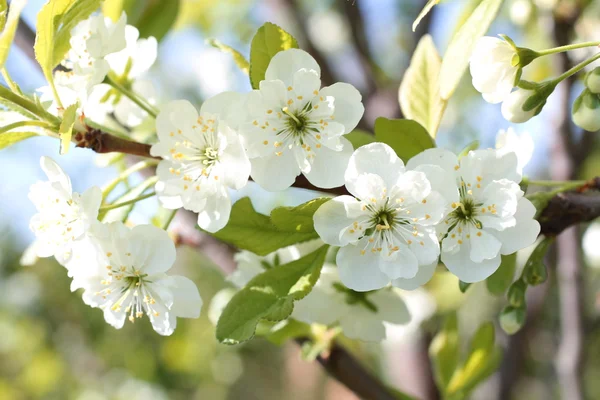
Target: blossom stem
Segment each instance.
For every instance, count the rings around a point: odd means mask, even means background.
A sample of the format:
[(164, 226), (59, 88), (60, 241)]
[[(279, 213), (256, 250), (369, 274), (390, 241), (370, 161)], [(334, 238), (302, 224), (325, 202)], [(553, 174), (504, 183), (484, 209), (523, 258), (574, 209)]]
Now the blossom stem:
[(114, 209), (130, 205), (154, 196), (156, 195), (156, 192), (150, 192), (152, 193), (145, 194), (130, 200), (118, 203), (107, 205), (100, 208), (100, 212), (105, 212)]
[(165, 222), (162, 227), (162, 229), (166, 231), (170, 225), (174, 218), (178, 210), (179, 209), (175, 209), (170, 211), (168, 216)]
[(115, 188), (118, 184), (124, 181), (132, 174), (147, 168), (154, 166), (158, 164), (158, 160), (145, 160), (137, 163), (133, 165), (124, 171), (118, 176), (110, 182), (104, 187), (102, 191), (104, 200)]
[(547, 187), (563, 186), (567, 185), (571, 186), (572, 185), (579, 186), (585, 184), (586, 182), (585, 180), (575, 181), (559, 181), (537, 180), (532, 180), (524, 179), (524, 183), (531, 185)]
[(158, 114), (158, 110), (147, 102), (134, 92), (128, 89), (124, 86), (113, 79), (109, 76), (106, 77), (106, 82), (111, 86), (123, 94), (154, 118), (156, 118)]
[(573, 50), (582, 48), (598, 46), (600, 45), (600, 42), (584, 42), (582, 43), (574, 44), (557, 47), (540, 51), (536, 51), (537, 54), (541, 56), (559, 53), (561, 52)]
[(11, 124), (4, 126), (0, 127), (0, 134), (13, 130), (13, 129), (25, 126), (34, 126), (41, 127), (47, 129), (53, 129), (54, 127), (53, 125), (47, 122), (43, 121), (18, 121)]
[(597, 53), (597, 54), (571, 68), (553, 80), (554, 83), (557, 84), (567, 78), (575, 74), (584, 68), (588, 65), (597, 60), (600, 59), (600, 53)]

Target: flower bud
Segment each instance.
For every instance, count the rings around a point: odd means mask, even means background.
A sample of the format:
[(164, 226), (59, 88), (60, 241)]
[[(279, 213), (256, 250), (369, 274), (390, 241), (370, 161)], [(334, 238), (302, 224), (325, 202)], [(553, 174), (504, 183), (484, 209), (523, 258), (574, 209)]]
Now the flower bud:
[(549, 82), (538, 84), (527, 82), (521, 82), (524, 84), (515, 91), (509, 94), (505, 99), (501, 108), (504, 118), (515, 123), (523, 123), (540, 113), (545, 104), (548, 97), (553, 91), (555, 86), (555, 82)]
[(600, 130), (600, 96), (591, 92), (586, 88), (579, 97), (575, 101), (572, 110), (572, 114), (573, 122), (578, 126), (588, 131), (596, 131)]
[(503, 310), (500, 315), (499, 319), (501, 327), (507, 334), (511, 335), (517, 332), (522, 328), (525, 323), (526, 317), (526, 312), (525, 308), (517, 308), (510, 306), (506, 306)]
[(589, 73), (586, 78), (585, 84), (589, 91), (595, 94), (600, 94), (600, 67), (597, 67)]
[(525, 304), (525, 292), (527, 288), (527, 284), (523, 280), (519, 279), (519, 280), (515, 282), (509, 287), (507, 295), (508, 300), (511, 306), (518, 308), (523, 308)]
[(545, 282), (548, 276), (545, 264), (544, 265), (543, 259), (550, 245), (553, 241), (553, 238), (546, 237), (539, 243), (531, 254), (524, 267), (523, 274), (523, 278), (527, 284), (534, 286)]

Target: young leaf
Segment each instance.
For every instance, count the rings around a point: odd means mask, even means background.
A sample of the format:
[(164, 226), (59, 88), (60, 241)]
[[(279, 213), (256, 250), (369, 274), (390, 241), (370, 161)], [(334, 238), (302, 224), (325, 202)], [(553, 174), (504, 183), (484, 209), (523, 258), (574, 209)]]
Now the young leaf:
[(72, 133), (74, 124), (77, 117), (76, 112), (79, 105), (78, 103), (75, 103), (66, 108), (63, 115), (63, 119), (61, 123), (59, 128), (60, 142), (60, 155), (65, 154), (68, 152), (71, 141)]
[(0, 30), (3, 30), (5, 26), (7, 17), (8, 7), (7, 0), (0, 0)]
[(314, 227), (313, 215), (321, 205), (331, 199), (327, 198), (317, 198), (295, 207), (276, 207), (271, 213), (271, 221), (277, 229), (287, 232), (310, 233), (315, 232)]
[(36, 59), (40, 65), (43, 73), (48, 82), (52, 82), (53, 59), (54, 43), (55, 35), (63, 15), (76, 0), (49, 0), (38, 13), (36, 27), (37, 31), (34, 49)]
[(118, 21), (123, 11), (126, 2), (132, 2), (129, 0), (104, 0), (102, 7), (102, 12), (104, 16), (110, 18), (114, 22)]
[[(242, 198), (233, 205), (228, 224), (221, 231), (211, 234), (220, 240), (230, 243), (238, 248), (248, 250), (262, 256), (266, 255), (280, 248), (318, 238), (318, 234), (312, 228), (312, 214), (308, 223), (307, 207), (303, 215), (295, 216), (290, 224), (281, 220), (281, 215), (290, 215), (283, 210), (274, 211), (278, 225), (274, 224), (269, 217), (255, 211), (249, 198)], [(301, 228), (297, 229), (300, 224)]]
[(459, 359), (459, 347), (458, 324), (456, 313), (453, 313), (446, 317), (443, 329), (434, 337), (429, 348), (429, 354), (432, 360), (436, 381), (439, 387), (444, 390), (450, 381), (458, 365)]
[(249, 74), (249, 63), (246, 59), (241, 53), (229, 46), (224, 44), (219, 41), (215, 39), (208, 39), (207, 43), (223, 52), (231, 54), (237, 66), (247, 75)]
[[(26, 3), (26, 0), (13, 0), (11, 3), (8, 17), (2, 24), (3, 31), (0, 35), (0, 68), (3, 68), (9, 53), (9, 49), (13, 41), (18, 24), (21, 12)], [(2, 5), (6, 8), (6, 1), (4, 1)]]
[(258, 323), (262, 318), (272, 321), (280, 321), (288, 317), (293, 309), (293, 302), (301, 299), (309, 293), (319, 277), (327, 252), (328, 246), (323, 246), (315, 251), (295, 261), (272, 268), (255, 277), (241, 290), (232, 298), (223, 311), (219, 319), (216, 330), (217, 339), (223, 344), (236, 344), (252, 339)]
[(71, 30), (80, 22), (88, 18), (94, 11), (98, 9), (102, 1), (103, 0), (79, 0), (73, 4), (61, 18), (60, 21), (60, 26), (57, 25), (58, 29), (56, 33), (54, 42), (53, 59), (52, 61), (53, 67), (59, 64), (63, 59), (65, 55), (70, 49)]
[(375, 137), (377, 140), (387, 144), (394, 149), (398, 156), (405, 162), (417, 154), (429, 148), (435, 147), (435, 143), (425, 128), (415, 121), (406, 119), (396, 119), (392, 120), (380, 117), (375, 120)]
[(1, 150), (14, 144), (21, 141), (34, 136), (37, 136), (37, 134), (33, 132), (6, 132), (0, 134), (0, 150)]
[(267, 22), (259, 28), (252, 40), (250, 55), (250, 81), (253, 89), (258, 89), (260, 81), (264, 80), (267, 68), (272, 58), (280, 51), (292, 48), (298, 48), (298, 44), (295, 38), (290, 34), (275, 24)]
[(405, 117), (416, 121), (426, 128), (430, 135), (435, 138), (440, 123), (446, 106), (446, 101), (442, 100), (439, 93), (439, 77), (441, 60), (430, 35), (426, 35), (420, 40), (412, 57), (410, 65), (405, 74), (399, 89), (399, 98), (400, 106)]
[(413, 23), (412, 28), (413, 32), (415, 32), (418, 25), (421, 21), (431, 10), (435, 5), (439, 4), (440, 0), (428, 0), (424, 7), (419, 14)]
[(502, 3), (502, 0), (482, 0), (481, 2), (455, 35), (452, 39), (445, 54), (442, 62), (439, 81), (440, 81), (440, 94), (442, 99), (447, 100), (452, 96), (468, 66), (469, 60), (475, 45), (476, 41), (486, 33), (497, 14)]
[(371, 143), (375, 141), (375, 136), (372, 134), (365, 131), (358, 129), (356, 129), (344, 136), (344, 137), (350, 141), (354, 149), (356, 149), (364, 145)]
[(158, 0), (126, 0), (123, 4), (122, 8), (127, 14), (129, 24), (136, 26), (139, 30), (141, 38), (146, 38), (152, 36), (159, 40), (164, 37), (175, 23), (180, 10), (180, 0), (156, 1)]
[(486, 285), (488, 290), (492, 295), (499, 296), (503, 294), (511, 284), (513, 280), (516, 267), (516, 253), (509, 255), (502, 255), (500, 267), (490, 277), (486, 279)]

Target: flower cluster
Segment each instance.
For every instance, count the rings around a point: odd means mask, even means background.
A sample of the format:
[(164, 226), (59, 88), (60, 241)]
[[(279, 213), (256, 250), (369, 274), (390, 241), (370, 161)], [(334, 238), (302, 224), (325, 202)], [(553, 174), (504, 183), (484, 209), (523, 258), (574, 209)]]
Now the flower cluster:
[(501, 255), (506, 255), (533, 244), (540, 230), (539, 223), (534, 219), (535, 209), (519, 187), (522, 176), (522, 169), (530, 154), (514, 151), (527, 148), (516, 143), (520, 139), (511, 131), (499, 135), (501, 148), (471, 151), (461, 159), (450, 151), (436, 148), (424, 151), (411, 159), (406, 167), (389, 146), (379, 143), (363, 146), (353, 153), (345, 175), (346, 187), (352, 196), (340, 196), (320, 207), (314, 215), (315, 229), (326, 243), (341, 247), (337, 259), (341, 281), (348, 287), (357, 291), (368, 291), (384, 287), (389, 284), (404, 289), (414, 289), (431, 279), (439, 258), (463, 282), (476, 282), (487, 278), (499, 267)]
[(58, 262), (67, 268), (69, 276), (73, 278), (71, 287), (73, 291), (80, 288), (84, 289), (83, 299), (88, 305), (102, 309), (107, 322), (117, 328), (121, 328), (126, 318), (133, 322), (147, 314), (156, 332), (169, 336), (176, 327), (176, 317), (198, 318), (202, 302), (195, 284), (185, 277), (166, 275), (175, 260), (175, 245), (165, 231), (151, 225), (140, 225), (130, 229), (120, 222), (103, 224), (97, 220), (103, 193), (99, 188), (93, 187), (81, 194), (73, 192), (70, 179), (54, 161), (42, 156), (41, 165), (49, 180), (32, 184), (29, 196), (39, 212), (32, 217), (30, 226), (37, 238), (31, 249), (38, 257), (55, 257)]

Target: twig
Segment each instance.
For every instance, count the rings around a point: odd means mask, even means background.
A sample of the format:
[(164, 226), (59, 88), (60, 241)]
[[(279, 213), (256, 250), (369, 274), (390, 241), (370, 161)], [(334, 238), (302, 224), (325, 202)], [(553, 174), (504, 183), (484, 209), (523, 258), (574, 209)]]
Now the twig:
[(88, 127), (88, 131), (85, 133), (78, 132), (74, 137), (76, 143), (76, 147), (92, 149), (95, 152), (101, 154), (115, 152), (157, 159), (160, 158), (151, 156), (150, 151), (151, 146), (147, 144), (126, 140), (102, 131), (98, 129)]

